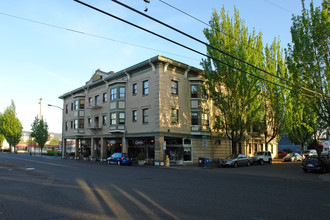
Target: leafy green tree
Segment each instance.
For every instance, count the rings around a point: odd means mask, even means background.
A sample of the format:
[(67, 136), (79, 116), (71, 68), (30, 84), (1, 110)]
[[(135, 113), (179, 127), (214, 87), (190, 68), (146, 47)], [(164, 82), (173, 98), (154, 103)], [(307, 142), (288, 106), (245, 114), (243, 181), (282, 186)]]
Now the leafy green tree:
[[(273, 140), (280, 137), (278, 136), (285, 130), (286, 122), (286, 98), (288, 91), (283, 85), (283, 82), (279, 78), (264, 74), (264, 78), (269, 82), (262, 81), (263, 87), (263, 99), (264, 97), (263, 110), (264, 117), (261, 126), (261, 133), (264, 134), (266, 150), (268, 150), (268, 144)], [(275, 38), (273, 42), (270, 46), (266, 45), (264, 52), (264, 57), (266, 65), (264, 69), (269, 72), (283, 79), (287, 79), (287, 70), (283, 51), (280, 47), (280, 42)]]
[(59, 139), (52, 139), (49, 144), (52, 145), (59, 145)]
[[(214, 104), (221, 112), (221, 114), (214, 128), (224, 131), (225, 135), (232, 141), (232, 153), (237, 154), (237, 144), (244, 140), (247, 130), (257, 123), (261, 121), (262, 98), (260, 100), (261, 86), (257, 78), (209, 58), (202, 61), (202, 65), (206, 75), (206, 87)], [(250, 34), (244, 25), (244, 21), (239, 18), (239, 12), (235, 9), (234, 19), (230, 19), (223, 7), (219, 15), (214, 9), (210, 22), (210, 28), (204, 29), (204, 35), (212, 46), (216, 48), (220, 48), (230, 54), (258, 67), (262, 67), (263, 63), (263, 55), (254, 50), (262, 51), (263, 44), (261, 34), (256, 35), (254, 31)], [(221, 53), (217, 50), (208, 47), (207, 50), (208, 55), (230, 65), (241, 69), (244, 71), (255, 74), (257, 70), (247, 65)], [(241, 43), (238, 42), (234, 39), (240, 39)]]
[(0, 134), (2, 134), (5, 138), (9, 144), (9, 145), (14, 147), (14, 152), (16, 152), (16, 150), (15, 146), (19, 143), (21, 136), (23, 128), (23, 127), (19, 119), (17, 118), (16, 113), (16, 109), (13, 99), (10, 106), (6, 108), (3, 114), (0, 114)]
[(286, 54), (287, 58), (287, 64), (290, 75), (290, 80), (298, 85), (310, 90), (316, 91), (317, 94), (300, 89), (290, 92), (288, 110), (290, 117), (288, 130), (290, 139), (296, 144), (300, 144), (302, 147), (312, 141), (313, 137), (319, 132), (325, 128), (324, 124), (330, 127), (330, 95), (329, 46), (330, 27), (329, 12), (329, 0), (323, 0), (322, 7), (315, 8), (312, 1), (310, 5), (310, 10), (307, 10), (303, 0), (302, 1), (302, 14), (297, 16), (292, 16), (293, 24), (291, 28), (292, 44), (289, 44)]
[(307, 10), (303, 0), (302, 1), (303, 10), (301, 15), (293, 16), (293, 23), (291, 28), (292, 44), (289, 44), (287, 55), (287, 62), (290, 72), (295, 73), (299, 73), (301, 76), (301, 85), (317, 92), (322, 95), (309, 94), (315, 97), (310, 99), (309, 107), (313, 109), (321, 119), (327, 123), (328, 127), (330, 127), (330, 74), (329, 66), (330, 42), (330, 35), (329, 0), (323, 0), (322, 7), (318, 7), (314, 8), (313, 1), (309, 4), (311, 9)]
[[(0, 146), (1, 148), (3, 143), (5, 139), (5, 138), (1, 133), (0, 136)], [(1, 117), (1, 112), (0, 114), (0, 119)]]
[[(38, 117), (36, 117), (32, 125), (31, 132), (30, 136), (33, 137), (38, 144), (40, 149), (41, 149), (41, 153), (44, 146), (48, 139), (48, 127), (47, 122), (46, 122), (42, 119), (39, 120)], [(41, 154), (42, 156), (42, 153)]]

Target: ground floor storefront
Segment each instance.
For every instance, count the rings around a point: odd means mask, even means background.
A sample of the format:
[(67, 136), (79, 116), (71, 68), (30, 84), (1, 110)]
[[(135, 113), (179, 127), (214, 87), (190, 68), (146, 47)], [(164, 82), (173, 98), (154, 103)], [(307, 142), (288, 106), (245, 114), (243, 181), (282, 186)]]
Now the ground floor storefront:
[[(224, 139), (219, 139), (203, 136), (180, 137), (168, 136), (127, 137), (123, 135), (111, 136), (113, 137), (101, 136), (100, 137), (94, 136), (90, 137), (86, 136), (71, 138), (64, 138), (62, 146), (63, 150), (63, 157), (72, 156), (76, 159), (80, 159), (84, 158), (89, 160), (100, 161), (106, 161), (108, 157), (114, 153), (119, 152), (127, 153), (133, 160), (137, 160), (137, 156), (141, 153), (145, 154), (146, 163), (154, 164), (158, 164), (165, 161), (166, 156), (172, 164), (180, 162), (182, 164), (197, 164), (200, 157), (209, 158), (209, 161), (222, 159), (231, 154), (232, 150), (231, 141)], [(256, 139), (252, 139), (239, 144), (237, 147), (237, 152), (251, 156), (253, 156), (256, 151), (267, 150), (271, 151), (274, 158), (277, 154), (277, 144), (275, 143), (271, 144), (266, 147), (262, 140)]]

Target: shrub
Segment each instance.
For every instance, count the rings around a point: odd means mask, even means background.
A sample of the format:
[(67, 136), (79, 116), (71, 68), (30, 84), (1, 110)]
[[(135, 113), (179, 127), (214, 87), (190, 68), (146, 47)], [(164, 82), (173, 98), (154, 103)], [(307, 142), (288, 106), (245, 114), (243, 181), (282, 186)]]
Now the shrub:
[(145, 153), (141, 153), (143, 152), (139, 153), (137, 157), (139, 161), (140, 160), (145, 160), (146, 156)]

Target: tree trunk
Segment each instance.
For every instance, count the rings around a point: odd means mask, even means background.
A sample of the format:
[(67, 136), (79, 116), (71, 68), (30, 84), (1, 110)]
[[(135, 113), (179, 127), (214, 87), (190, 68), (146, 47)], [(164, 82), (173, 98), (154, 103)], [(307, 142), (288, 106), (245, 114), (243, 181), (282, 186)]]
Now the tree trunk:
[(232, 142), (232, 154), (237, 154), (237, 143), (233, 141)]

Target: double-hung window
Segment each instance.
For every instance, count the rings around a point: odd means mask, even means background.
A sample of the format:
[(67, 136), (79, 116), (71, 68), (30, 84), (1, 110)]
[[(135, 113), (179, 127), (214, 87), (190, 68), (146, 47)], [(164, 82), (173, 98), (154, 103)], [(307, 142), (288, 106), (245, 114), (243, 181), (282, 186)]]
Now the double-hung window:
[(125, 99), (125, 87), (120, 87), (119, 90), (119, 99)]
[(135, 122), (137, 121), (137, 110), (133, 110), (132, 113), (132, 121)]
[(149, 112), (148, 114), (148, 109), (146, 108), (147, 109), (143, 109), (142, 112), (143, 120), (142, 118), (143, 122), (142, 120), (143, 123), (148, 123), (149, 122), (148, 118)]
[(137, 83), (134, 83), (132, 86), (132, 93), (133, 95), (137, 95)]
[(103, 93), (103, 102), (107, 102), (107, 93)]
[(199, 125), (199, 113), (197, 112), (192, 112), (191, 115), (191, 124), (194, 125)]
[(191, 85), (191, 98), (199, 98), (199, 94), (197, 93), (199, 93), (198, 89), (199, 91), (198, 85)]
[(98, 94), (96, 97), (95, 95), (95, 106), (96, 106), (100, 105), (100, 98)]
[(115, 125), (116, 123), (116, 113), (111, 113), (110, 116), (110, 123), (111, 125)]
[(171, 94), (176, 95), (178, 95), (178, 81), (176, 81), (172, 80), (171, 83)]
[(110, 92), (110, 99), (112, 100), (116, 100), (117, 98), (117, 88), (112, 88)]
[(102, 123), (104, 127), (106, 124), (107, 119), (106, 115), (103, 115), (102, 118)]
[(171, 123), (174, 124), (178, 123), (178, 109), (172, 108), (171, 111)]
[(149, 93), (149, 84), (148, 80), (144, 81), (143, 82), (143, 95), (148, 95)]
[(125, 113), (121, 112), (119, 114), (119, 124), (125, 124)]

